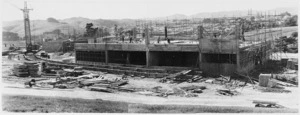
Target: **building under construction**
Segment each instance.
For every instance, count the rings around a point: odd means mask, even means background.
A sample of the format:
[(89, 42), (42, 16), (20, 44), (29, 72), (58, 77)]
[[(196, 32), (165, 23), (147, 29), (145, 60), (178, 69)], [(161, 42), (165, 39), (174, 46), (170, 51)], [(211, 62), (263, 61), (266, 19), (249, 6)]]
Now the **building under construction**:
[(270, 56), (275, 49), (274, 41), (282, 35), (282, 30), (279, 25), (276, 16), (259, 15), (254, 18), (256, 19), (238, 18), (210, 19), (210, 22), (204, 22), (208, 19), (191, 20), (153, 21), (137, 21), (137, 23), (132, 36), (135, 42), (125, 42), (121, 40), (121, 37), (116, 36), (116, 41), (99, 38), (101, 40), (93, 40), (97, 38), (91, 38), (88, 43), (79, 43), (75, 44), (76, 58), (76, 63), (94, 65), (116, 64), (125, 65), (140, 65), (153, 68), (158, 67), (168, 67), (191, 68), (198, 69), (207, 74), (214, 75), (232, 75), (235, 73), (239, 73), (246, 74), (253, 69), (256, 65), (263, 64)]

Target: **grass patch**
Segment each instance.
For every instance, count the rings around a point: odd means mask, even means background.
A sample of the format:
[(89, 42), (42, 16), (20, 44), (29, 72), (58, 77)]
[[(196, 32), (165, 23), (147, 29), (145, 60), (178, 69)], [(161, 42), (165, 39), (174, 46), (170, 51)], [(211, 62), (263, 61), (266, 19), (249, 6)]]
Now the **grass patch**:
[(264, 108), (246, 107), (226, 106), (213, 106), (193, 105), (155, 105), (135, 104), (130, 104), (129, 107), (129, 112), (132, 113), (296, 113), (299, 111), (296, 109), (286, 109), (268, 108)]
[(27, 96), (18, 96), (2, 95), (2, 107), (3, 111), (16, 112), (37, 112), (41, 113), (58, 112), (65, 112), (86, 113), (127, 113), (128, 111), (128, 103), (120, 102), (106, 101), (98, 99), (94, 100), (90, 99), (86, 99), (66, 98), (47, 97)]
[(140, 104), (136, 104), (121, 102), (110, 101), (106, 101), (99, 99), (84, 99), (74, 98), (52, 97), (48, 97), (28, 96), (22, 95), (18, 96), (6, 95), (2, 95), (2, 106), (3, 111), (14, 112), (27, 112), (50, 113), (66, 113), (64, 112), (73, 113), (296, 113), (299, 111), (296, 109), (287, 109), (265, 108), (244, 107), (226, 106), (214, 106), (192, 105), (154, 105)]

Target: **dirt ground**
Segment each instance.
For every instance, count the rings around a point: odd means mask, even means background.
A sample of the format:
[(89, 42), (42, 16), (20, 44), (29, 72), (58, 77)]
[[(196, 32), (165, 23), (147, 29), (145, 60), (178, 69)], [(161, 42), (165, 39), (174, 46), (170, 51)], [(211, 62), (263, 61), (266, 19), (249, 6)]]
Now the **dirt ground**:
[[(188, 83), (184, 82), (179, 84), (162, 83), (158, 82), (159, 79), (146, 78), (142, 79), (137, 77), (129, 78), (129, 84), (124, 86), (129, 88), (132, 87), (137, 87), (143, 89), (150, 89), (157, 86), (161, 86), (162, 88), (167, 90), (173, 88), (191, 85), (206, 86), (207, 89), (203, 90), (203, 93), (199, 94), (198, 93), (198, 97), (190, 97), (190, 98), (171, 95), (167, 97), (162, 97), (142, 95), (139, 93), (133, 93), (121, 92), (111, 93), (97, 92), (89, 91), (83, 88), (65, 89), (38, 88), (24, 88), (24, 82), (32, 78), (20, 78), (10, 75), (13, 64), (22, 62), (18, 60), (9, 60), (4, 55), (2, 58), (2, 94), (15, 95), (28, 95), (37, 96), (60, 97), (74, 98), (89, 99), (100, 99), (105, 100), (126, 102), (133, 103), (147, 104), (164, 105), (196, 105), (219, 106), (235, 106), (250, 107), (254, 107), (253, 100), (275, 101), (279, 104), (289, 108), (298, 108), (299, 103), (298, 87), (286, 87), (284, 88), (291, 91), (291, 93), (278, 93), (262, 92), (255, 88), (250, 84), (244, 87), (242, 87), (235, 89), (241, 94), (234, 96), (224, 96), (216, 94), (216, 89), (220, 89), (224, 87), (224, 86), (217, 84), (213, 84), (201, 82), (197, 83)], [(97, 73), (107, 78), (112, 79), (121, 77), (121, 75), (107, 74), (99, 72), (86, 71), (92, 73)]]
[(298, 111), (297, 109), (279, 108), (281, 109), (267, 108), (242, 107), (230, 106), (214, 106), (192, 105), (152, 105), (146, 104), (130, 103), (114, 101), (110, 101), (98, 99), (81, 99), (77, 98), (57, 97), (37, 96), (15, 95), (2, 95), (3, 102), (2, 106), (4, 111), (11, 112), (19, 112), (42, 113), (65, 113), (69, 112), (76, 113), (297, 113)]

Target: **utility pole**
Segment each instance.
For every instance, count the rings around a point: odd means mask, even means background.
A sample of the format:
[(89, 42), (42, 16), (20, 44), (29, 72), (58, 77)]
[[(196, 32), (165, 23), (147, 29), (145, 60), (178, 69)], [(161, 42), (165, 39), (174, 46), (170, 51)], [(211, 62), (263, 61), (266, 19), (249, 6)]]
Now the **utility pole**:
[(32, 50), (31, 35), (30, 24), (29, 15), (29, 11), (34, 9), (28, 9), (27, 7), (27, 3), (25, 0), (24, 5), (24, 9), (20, 9), (23, 11), (24, 17), (24, 26), (25, 32), (26, 48), (26, 52), (31, 52)]

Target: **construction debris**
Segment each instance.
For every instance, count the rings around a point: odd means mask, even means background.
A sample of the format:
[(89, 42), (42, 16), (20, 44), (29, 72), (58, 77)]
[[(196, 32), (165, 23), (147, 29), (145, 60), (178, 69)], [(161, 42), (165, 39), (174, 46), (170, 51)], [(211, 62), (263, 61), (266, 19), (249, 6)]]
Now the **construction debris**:
[(109, 93), (113, 93), (114, 91), (108, 88), (100, 87), (90, 87), (90, 90), (93, 91), (104, 92)]
[(228, 89), (217, 89), (217, 93), (223, 95), (228, 96), (232, 96), (240, 94), (238, 93), (240, 92), (238, 92), (234, 90), (233, 91)]
[(183, 87), (180, 88), (186, 91), (189, 91), (195, 93), (202, 93), (202, 90), (205, 90), (207, 88), (204, 86), (200, 86), (193, 85), (189, 86)]
[(263, 92), (267, 92), (280, 93), (289, 93), (292, 91), (288, 90), (284, 90), (286, 89), (275, 87), (277, 88), (263, 87), (257, 87), (257, 89)]
[(197, 75), (195, 76), (194, 76), (190, 79), (187, 81), (190, 83), (195, 82), (203, 78), (202, 76)]
[(292, 83), (290, 84), (298, 85), (298, 75), (296, 74), (273, 74), (273, 77), (272, 78), (279, 80), (283, 82)]
[(190, 70), (183, 70), (183, 71), (173, 74), (172, 74), (168, 76), (166, 76), (167, 79), (171, 79), (181, 75), (185, 75), (189, 73), (190, 72), (192, 71)]
[[(170, 80), (171, 83), (177, 83), (188, 82), (190, 83), (195, 82), (202, 79), (203, 77), (200, 75), (186, 75), (188, 74), (193, 70), (183, 70), (183, 71), (173, 74), (172, 74), (161, 79), (160, 79), (159, 83), (160, 82), (164, 83)], [(203, 73), (201, 72), (197, 71), (199, 72), (194, 72), (197, 73)]]
[(255, 104), (255, 107), (259, 107), (272, 108), (286, 108), (284, 106), (280, 105), (275, 102), (271, 101), (267, 101), (253, 100), (253, 104)]

